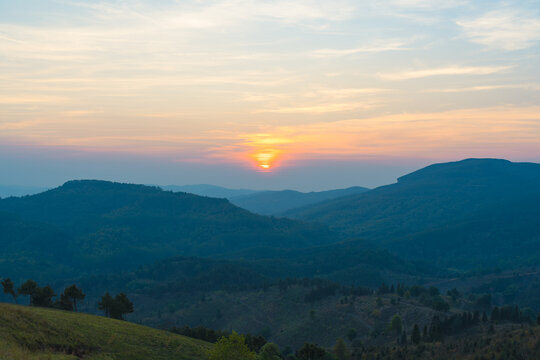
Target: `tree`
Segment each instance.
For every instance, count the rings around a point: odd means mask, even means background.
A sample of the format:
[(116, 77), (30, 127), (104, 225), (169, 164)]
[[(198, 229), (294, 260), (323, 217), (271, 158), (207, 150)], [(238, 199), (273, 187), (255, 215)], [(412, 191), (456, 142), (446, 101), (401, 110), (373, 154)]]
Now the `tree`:
[(324, 359), (327, 354), (325, 350), (317, 345), (315, 344), (306, 343), (301, 349), (297, 351), (297, 358), (300, 360), (320, 360)]
[(82, 301), (85, 297), (85, 295), (80, 288), (79, 288), (74, 284), (65, 289), (64, 291), (64, 295), (69, 299), (72, 301), (74, 311), (77, 312), (77, 300), (81, 300)]
[(357, 331), (356, 330), (351, 328), (347, 332), (347, 337), (351, 342), (355, 339), (357, 335)]
[(400, 344), (403, 345), (407, 345), (407, 336), (406, 331), (404, 331), (401, 333)]
[(278, 345), (271, 343), (266, 343), (261, 349), (260, 353), (259, 354), (258, 359), (263, 360), (281, 360), (280, 351)]
[(21, 295), (26, 296), (30, 296), (30, 305), (34, 305), (33, 302), (33, 297), (38, 289), (37, 283), (35, 281), (31, 280), (27, 280), (26, 282), (21, 285), (18, 289), (18, 293)]
[(11, 295), (16, 303), (17, 303), (17, 293), (15, 292), (14, 285), (13, 281), (9, 278), (7, 278), (1, 281), (1, 283), (3, 288), (3, 292), (8, 295)]
[(411, 341), (413, 344), (417, 344), (420, 342), (421, 338), (420, 330), (418, 325), (416, 324), (415, 323), (411, 336)]
[(351, 356), (351, 355), (343, 339), (338, 339), (335, 344), (333, 350), (333, 352), (337, 360), (349, 360)]
[(429, 330), (429, 337), (431, 341), (436, 342), (443, 341), (444, 337), (444, 335), (441, 322), (439, 316), (435, 315), (432, 319), (432, 321)]
[(21, 295), (30, 296), (30, 306), (47, 307), (53, 307), (54, 305), (52, 299), (56, 294), (50, 285), (40, 288), (34, 280), (28, 280), (19, 287), (18, 292)]
[(31, 296), (31, 302), (34, 306), (43, 307), (53, 307), (53, 303), (52, 298), (58, 295), (54, 291), (50, 285), (48, 285), (42, 288), (37, 287), (35, 292)]
[(111, 309), (113, 305), (114, 300), (112, 296), (111, 296), (109, 292), (105, 292), (107, 293), (103, 296), (102, 296), (101, 300), (98, 304), (98, 309), (104, 311), (105, 317), (110, 317), (111, 315)]
[(64, 310), (69, 311), (73, 311), (73, 304), (70, 298), (63, 293), (60, 295), (60, 299), (55, 302), (55, 307)]
[(393, 316), (389, 324), (389, 330), (394, 331), (398, 334), (400, 334), (402, 331), (403, 325), (402, 320), (400, 316), (396, 314), (396, 315)]
[(125, 293), (119, 293), (114, 299), (111, 305), (110, 312), (110, 317), (115, 319), (124, 320), (124, 315), (125, 315), (134, 311), (133, 303), (130, 301)]
[(248, 347), (245, 343), (244, 337), (233, 331), (229, 337), (222, 337), (214, 346), (209, 353), (209, 360), (255, 360), (256, 356), (254, 352), (250, 351)]

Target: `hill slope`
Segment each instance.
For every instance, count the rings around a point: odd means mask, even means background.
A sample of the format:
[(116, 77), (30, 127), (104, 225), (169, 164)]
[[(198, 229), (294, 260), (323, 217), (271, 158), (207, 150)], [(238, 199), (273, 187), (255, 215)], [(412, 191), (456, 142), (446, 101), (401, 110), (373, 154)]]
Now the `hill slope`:
[[(540, 164), (520, 163), (491, 159), (470, 159), (457, 162), (433, 165), (399, 178), (397, 183), (381, 187), (363, 194), (351, 196), (289, 212), (291, 217), (324, 223), (351, 236), (360, 236), (405, 255), (427, 258), (438, 254), (442, 257), (451, 257), (447, 250), (457, 244), (467, 252), (470, 259), (468, 266), (475, 262), (480, 254), (495, 252), (502, 256), (506, 251), (500, 246), (511, 243), (525, 246), (515, 251), (511, 255), (528, 256), (539, 255), (539, 237), (538, 225), (540, 221)], [(445, 265), (455, 266), (452, 262)]]
[(36, 359), (40, 358), (55, 359), (75, 359), (79, 358), (94, 359), (136, 360), (159, 359), (199, 360), (206, 359), (206, 352), (211, 345), (204, 342), (130, 323), (91, 315), (47, 309), (26, 307), (4, 304), (0, 304), (0, 359)]
[(350, 195), (362, 193), (370, 190), (362, 187), (350, 187), (352, 188), (306, 193), (291, 190), (275, 191), (265, 191), (243, 196), (238, 196), (230, 198), (231, 203), (255, 213), (266, 215), (279, 215), (284, 212), (294, 209), (317, 203)]
[[(338, 237), (323, 226), (308, 224), (288, 219), (278, 219), (252, 214), (231, 204), (227, 200), (202, 197), (191, 194), (167, 192), (153, 187), (97, 181), (71, 181), (58, 188), (36, 195), (20, 198), (11, 198), (0, 200), (0, 210), (9, 213), (4, 215), (5, 220), (0, 222), (0, 246), (9, 250), (2, 253), (0, 263), (15, 258), (27, 258), (29, 262), (53, 260), (60, 265), (74, 265), (80, 271), (98, 268), (102, 271), (113, 271), (136, 266), (175, 255), (190, 255), (207, 256), (260, 247), (298, 248), (335, 242)], [(4, 276), (18, 277), (23, 275), (10, 273)], [(38, 229), (39, 235), (33, 235), (31, 229)], [(42, 249), (37, 256), (36, 249)]]

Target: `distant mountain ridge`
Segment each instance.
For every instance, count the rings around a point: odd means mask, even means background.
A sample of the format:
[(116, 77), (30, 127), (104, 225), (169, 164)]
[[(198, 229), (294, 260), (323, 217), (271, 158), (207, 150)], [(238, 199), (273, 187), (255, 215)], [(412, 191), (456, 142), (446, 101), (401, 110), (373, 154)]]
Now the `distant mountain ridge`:
[(297, 208), (299, 208), (313, 204), (350, 195), (363, 193), (370, 190), (366, 188), (357, 186), (344, 189), (340, 189), (317, 192), (311, 192), (305, 193), (293, 190), (271, 191), (258, 192), (253, 194), (233, 197), (230, 200), (233, 204), (258, 214), (267, 215), (280, 215), (285, 212)]
[(204, 184), (196, 184), (192, 185), (173, 185), (159, 186), (164, 190), (176, 192), (184, 192), (202, 196), (218, 198), (224, 198), (229, 199), (234, 197), (254, 194), (260, 192), (259, 190), (241, 189), (232, 189), (214, 185)]
[(15, 197), (25, 196), (28, 195), (32, 195), (48, 190), (48, 188), (44, 187), (21, 186), (9, 185), (0, 185), (0, 198), (5, 198), (14, 196)]
[(203, 184), (197, 185), (186, 185), (180, 186), (174, 185), (160, 186), (162, 189), (175, 192), (183, 192), (190, 193), (202, 196), (218, 198), (225, 198), (235, 205), (255, 213), (263, 215), (280, 215), (285, 212), (290, 210), (333, 199), (349, 195), (362, 193), (370, 189), (358, 186), (346, 188), (315, 192), (303, 192), (292, 190), (265, 190), (231, 189), (213, 185)]

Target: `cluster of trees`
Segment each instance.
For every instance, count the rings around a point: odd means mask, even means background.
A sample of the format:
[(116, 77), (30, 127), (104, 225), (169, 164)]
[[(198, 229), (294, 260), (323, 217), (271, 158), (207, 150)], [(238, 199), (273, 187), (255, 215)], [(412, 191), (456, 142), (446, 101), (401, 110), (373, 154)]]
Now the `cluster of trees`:
[[(216, 330), (200, 326), (198, 327), (191, 327), (187, 325), (181, 328), (175, 327), (170, 329), (171, 332), (185, 336), (202, 340), (213, 343), (217, 343), (220, 339), (228, 337), (232, 335), (232, 333), (228, 331)], [(250, 351), (259, 352), (263, 346), (267, 343), (266, 339), (260, 335), (243, 334), (244, 341), (250, 350)]]
[(294, 353), (289, 348), (285, 351), (281, 351), (277, 345), (272, 343), (266, 343), (258, 350), (252, 350), (246, 342), (246, 338), (242, 335), (233, 332), (228, 336), (221, 337), (216, 343), (209, 353), (209, 360), (305, 360), (351, 360), (351, 353), (343, 340), (339, 339), (333, 349), (329, 351), (316, 344), (307, 343)]
[(494, 307), (491, 314), (491, 320), (495, 322), (503, 321), (507, 321), (517, 323), (529, 322), (533, 320), (522, 312), (517, 305), (511, 306), (513, 305), (508, 305), (501, 307)]
[(29, 296), (29, 305), (32, 306), (54, 308), (71, 311), (77, 311), (77, 303), (85, 298), (83, 291), (74, 284), (64, 289), (64, 290), (56, 300), (53, 300), (57, 295), (52, 287), (48, 285), (41, 287), (33, 280), (28, 280), (22, 284), (16, 289), (15, 284), (9, 277), (1, 281), (4, 293), (12, 296), (15, 302), (18, 303), (18, 296)]
[(124, 320), (125, 315), (134, 311), (134, 307), (132, 302), (128, 298), (126, 294), (122, 292), (115, 296), (116, 297), (111, 296), (109, 292), (106, 293), (101, 299), (98, 304), (98, 308), (103, 311), (105, 316), (111, 318), (120, 320)]
[[(426, 287), (418, 285), (408, 286), (399, 283), (395, 288), (394, 285), (389, 286), (384, 283), (377, 289), (377, 294), (397, 294), (399, 297), (403, 297), (407, 299), (414, 298), (424, 305), (430, 307), (435, 310), (445, 312), (449, 310), (450, 306), (446, 300), (441, 296), (439, 290), (435, 287)], [(452, 293), (450, 296), (459, 294), (456, 289), (456, 293)]]
[[(87, 297), (82, 290), (74, 284), (65, 288), (57, 299), (53, 300), (57, 295), (52, 287), (48, 285), (41, 287), (33, 280), (28, 280), (16, 288), (15, 284), (9, 277), (0, 281), (4, 293), (11, 296), (16, 304), (19, 296), (29, 296), (29, 306), (53, 308), (70, 311), (78, 312), (78, 303)], [(123, 320), (125, 315), (134, 311), (134, 306), (125, 293), (120, 293), (113, 298), (107, 291), (98, 304), (99, 309), (104, 311), (105, 316), (117, 319)]]
[[(338, 293), (345, 296), (353, 295), (358, 296), (369, 295), (373, 294), (373, 290), (366, 287), (349, 286), (333, 282), (329, 280), (317, 278), (287, 278), (278, 280), (277, 284), (281, 295), (287, 292), (289, 287), (294, 285), (303, 287), (304, 288), (310, 288), (312, 292), (320, 292), (327, 295), (322, 297), (332, 296)], [(319, 289), (325, 289), (322, 291)]]

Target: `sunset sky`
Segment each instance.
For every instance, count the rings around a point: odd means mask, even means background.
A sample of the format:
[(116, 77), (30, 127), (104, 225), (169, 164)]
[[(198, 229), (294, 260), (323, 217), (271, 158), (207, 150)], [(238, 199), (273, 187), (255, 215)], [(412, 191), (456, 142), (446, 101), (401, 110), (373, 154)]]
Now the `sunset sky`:
[(520, 161), (540, 161), (540, 3), (536, 1), (382, 0), (282, 1), (259, 0), (97, 1), (60, 0), (1, 0), (0, 11), (0, 184), (54, 186), (73, 178), (97, 178), (138, 183), (167, 184), (210, 183), (229, 187), (314, 190), (357, 185), (373, 187), (394, 181), (396, 177), (426, 164), (472, 157), (494, 157)]

